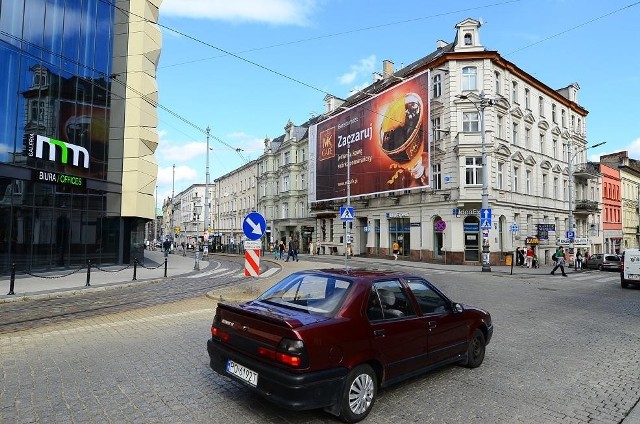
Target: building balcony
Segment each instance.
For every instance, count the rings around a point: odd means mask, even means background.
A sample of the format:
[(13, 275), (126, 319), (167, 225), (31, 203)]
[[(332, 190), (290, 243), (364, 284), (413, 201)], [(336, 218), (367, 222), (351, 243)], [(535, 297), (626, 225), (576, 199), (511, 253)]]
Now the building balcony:
[(576, 164), (573, 172), (574, 178), (587, 179), (594, 179), (600, 176), (599, 168), (598, 164), (590, 162), (586, 162), (588, 163)]
[(575, 202), (574, 213), (577, 214), (584, 214), (586, 215), (600, 212), (599, 204), (597, 201), (585, 200), (579, 200)]

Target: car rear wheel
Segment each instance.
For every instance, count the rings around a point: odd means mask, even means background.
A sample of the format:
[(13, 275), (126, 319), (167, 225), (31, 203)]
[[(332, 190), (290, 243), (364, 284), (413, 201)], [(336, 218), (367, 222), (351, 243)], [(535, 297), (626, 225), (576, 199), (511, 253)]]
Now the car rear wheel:
[(484, 359), (486, 347), (485, 337), (481, 330), (476, 329), (469, 343), (467, 353), (467, 359), (461, 362), (461, 365), (465, 366), (469, 368), (474, 368), (479, 367), (482, 363)]
[(369, 365), (364, 364), (356, 367), (348, 374), (345, 384), (345, 386), (341, 401), (341, 410), (340, 415), (343, 420), (350, 423), (354, 423), (362, 420), (369, 414), (374, 404), (377, 393), (377, 378), (375, 372)]
[(627, 288), (629, 285), (630, 284), (623, 279), (625, 278), (621, 278), (621, 287), (623, 288)]

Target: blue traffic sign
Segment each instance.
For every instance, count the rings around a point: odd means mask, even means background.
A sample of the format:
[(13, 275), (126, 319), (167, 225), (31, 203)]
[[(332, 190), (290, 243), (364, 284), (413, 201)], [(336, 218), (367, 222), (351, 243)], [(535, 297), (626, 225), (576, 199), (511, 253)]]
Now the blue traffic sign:
[(518, 232), (519, 230), (519, 226), (516, 224), (512, 224), (510, 228), (511, 232)]
[(573, 231), (567, 231), (566, 234), (566, 238), (570, 239), (574, 239), (575, 237), (575, 232)]
[(266, 230), (266, 220), (260, 213), (256, 212), (252, 212), (247, 215), (243, 221), (243, 231), (245, 236), (250, 240), (256, 240), (260, 239)]
[(340, 210), (340, 219), (343, 221), (353, 221), (354, 219), (354, 211), (353, 207), (341, 207)]

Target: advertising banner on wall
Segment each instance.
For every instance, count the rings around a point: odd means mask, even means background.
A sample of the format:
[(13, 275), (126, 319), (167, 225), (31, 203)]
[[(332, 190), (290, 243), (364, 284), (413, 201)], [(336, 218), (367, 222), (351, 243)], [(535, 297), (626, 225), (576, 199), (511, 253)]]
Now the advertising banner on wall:
[(59, 104), (59, 126), (58, 131), (60, 139), (65, 142), (84, 147), (89, 151), (89, 169), (80, 170), (76, 167), (66, 171), (103, 180), (106, 176), (106, 164), (109, 130), (109, 109), (104, 107), (61, 100)]
[(429, 109), (429, 73), (425, 72), (401, 83), (352, 108), (310, 127), (309, 131), (310, 163), (309, 202), (343, 199), (347, 197), (347, 184), (351, 196), (356, 196), (429, 187), (430, 154), (428, 141)]

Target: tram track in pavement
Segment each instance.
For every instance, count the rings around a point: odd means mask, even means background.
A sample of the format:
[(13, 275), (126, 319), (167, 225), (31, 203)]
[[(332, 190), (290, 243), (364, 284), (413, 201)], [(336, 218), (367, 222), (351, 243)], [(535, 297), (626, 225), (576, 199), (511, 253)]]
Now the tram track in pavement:
[[(0, 304), (0, 334), (6, 334), (74, 320), (134, 310), (140, 308), (176, 302), (205, 295), (210, 290), (230, 286), (240, 281), (229, 275), (214, 275), (208, 274), (200, 278), (191, 278), (181, 276), (165, 280), (142, 281), (133, 285), (119, 286), (111, 286), (107, 290), (79, 292), (69, 296), (25, 300)], [(219, 261), (220, 266), (234, 269), (234, 276), (244, 268), (244, 263), (232, 260)]]

